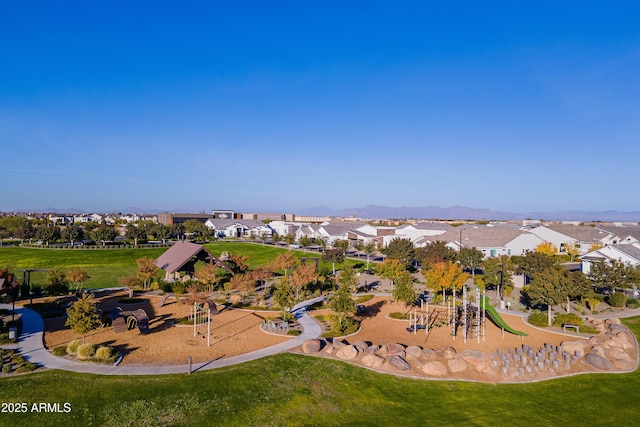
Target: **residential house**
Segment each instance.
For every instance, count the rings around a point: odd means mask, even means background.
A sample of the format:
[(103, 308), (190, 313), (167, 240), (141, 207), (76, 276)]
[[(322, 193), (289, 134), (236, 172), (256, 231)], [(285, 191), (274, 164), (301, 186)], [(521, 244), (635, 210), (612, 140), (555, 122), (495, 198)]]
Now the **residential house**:
[(626, 243), (609, 245), (588, 253), (581, 257), (583, 273), (588, 275), (593, 264), (597, 262), (604, 262), (609, 263), (616, 261), (624, 263), (635, 267), (636, 266), (640, 265), (640, 242), (636, 242), (631, 244)]
[(530, 229), (529, 231), (547, 242), (549, 242), (556, 246), (560, 252), (565, 252), (565, 245), (570, 244), (575, 245), (579, 250), (579, 254), (586, 254), (594, 245), (601, 246), (611, 245), (618, 239), (616, 235), (596, 227), (567, 224), (551, 224), (544, 225)]
[(271, 237), (273, 233), (273, 229), (262, 221), (258, 220), (230, 219), (226, 219), (210, 218), (204, 223), (210, 230), (214, 231), (217, 236), (222, 237), (236, 237), (234, 238), (257, 236), (264, 236)]

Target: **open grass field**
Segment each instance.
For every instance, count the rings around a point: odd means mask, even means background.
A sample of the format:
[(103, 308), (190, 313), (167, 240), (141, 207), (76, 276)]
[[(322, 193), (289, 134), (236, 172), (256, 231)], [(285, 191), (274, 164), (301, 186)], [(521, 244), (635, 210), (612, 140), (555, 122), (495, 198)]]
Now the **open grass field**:
[[(0, 396), (2, 402), (46, 402), (71, 403), (71, 413), (0, 413), (0, 425), (85, 426), (182, 426), (224, 425), (229, 426), (366, 425), (389, 426), (424, 425), (446, 426), (471, 425), (477, 426), (550, 425), (624, 426), (637, 425), (640, 414), (640, 373), (583, 375), (529, 384), (497, 385), (463, 382), (415, 380), (377, 373), (338, 361), (291, 354), (283, 354), (229, 368), (186, 375), (144, 377), (108, 377), (50, 371), (1, 379)], [(623, 321), (639, 336), (640, 332), (640, 316)]]
[[(81, 268), (87, 271), (90, 277), (84, 284), (84, 288), (98, 288), (118, 286), (118, 278), (136, 273), (136, 259), (143, 257), (156, 258), (168, 248), (103, 249), (90, 249), (84, 250), (33, 248), (9, 247), (0, 247), (0, 267), (8, 266), (20, 277), (18, 270), (24, 269), (73, 268)], [(279, 254), (288, 250), (260, 244), (241, 242), (227, 242), (223, 241), (204, 245), (215, 255), (219, 256), (223, 252), (247, 255), (249, 264), (252, 268), (264, 266)], [(35, 272), (31, 276), (32, 284), (43, 285), (47, 273)], [(297, 256), (310, 258), (321, 257), (319, 253), (310, 253), (296, 250), (292, 250)], [(327, 268), (331, 268), (330, 264), (320, 263)], [(346, 261), (353, 264), (353, 260)]]

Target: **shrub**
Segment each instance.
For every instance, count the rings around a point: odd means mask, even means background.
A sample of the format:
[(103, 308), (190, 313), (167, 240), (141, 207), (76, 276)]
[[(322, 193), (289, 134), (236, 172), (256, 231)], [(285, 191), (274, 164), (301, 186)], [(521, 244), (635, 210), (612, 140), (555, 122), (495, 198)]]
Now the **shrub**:
[(544, 327), (549, 326), (547, 322), (548, 318), (547, 314), (544, 313), (536, 310), (532, 312), (528, 318), (528, 321), (531, 325), (539, 327)]
[(576, 314), (572, 313), (567, 314), (557, 314), (553, 323), (554, 326), (562, 326), (567, 324), (581, 326), (583, 322), (582, 318)]
[(78, 351), (78, 347), (82, 344), (81, 340), (74, 340), (70, 342), (69, 342), (66, 348), (66, 350), (67, 354), (76, 355)]
[(17, 373), (28, 372), (34, 371), (34, 370), (38, 368), (39, 367), (35, 364), (31, 362), (26, 361), (18, 366), (16, 370)]
[(78, 346), (77, 351), (77, 355), (79, 359), (87, 359), (92, 358), (95, 352), (95, 346), (87, 343), (88, 344), (82, 344)]
[(111, 358), (113, 351), (112, 347), (102, 346), (96, 350), (95, 354), (95, 358), (102, 360), (107, 360)]
[(608, 303), (613, 307), (624, 307), (627, 301), (627, 295), (621, 292), (615, 292), (610, 295), (608, 299)]
[(5, 373), (11, 373), (12, 371), (12, 367), (10, 363), (9, 363), (2, 365), (2, 372)]
[(388, 316), (392, 319), (403, 320), (407, 320), (409, 319), (409, 315), (408, 313), (392, 312)]
[(53, 349), (53, 353), (55, 356), (59, 356), (61, 357), (66, 355), (67, 353), (67, 347), (65, 346), (58, 346)]
[(593, 298), (599, 300), (597, 301), (604, 302), (605, 300), (605, 295), (601, 294), (595, 294), (593, 297)]
[(627, 307), (630, 308), (640, 308), (640, 299), (636, 298), (628, 298), (626, 304)]
[(171, 286), (172, 292), (179, 295), (184, 294), (185, 294), (186, 290), (186, 285), (182, 282), (177, 281), (172, 283)]
[(169, 293), (173, 292), (171, 283), (165, 282), (163, 281), (160, 286), (161, 290), (165, 292), (165, 293)]

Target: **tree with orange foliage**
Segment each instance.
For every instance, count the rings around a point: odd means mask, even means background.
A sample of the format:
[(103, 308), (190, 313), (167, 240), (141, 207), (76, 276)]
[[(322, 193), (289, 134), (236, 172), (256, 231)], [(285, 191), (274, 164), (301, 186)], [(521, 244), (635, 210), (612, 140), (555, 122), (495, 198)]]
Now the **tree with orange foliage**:
[(458, 264), (443, 261), (435, 264), (428, 270), (424, 274), (428, 287), (436, 292), (442, 291), (444, 300), (446, 297), (446, 290), (450, 289), (454, 292), (461, 288), (469, 277), (468, 273), (463, 272), (462, 268)]
[(300, 293), (303, 288), (310, 283), (315, 281), (317, 277), (317, 273), (314, 264), (309, 264), (305, 265), (301, 265), (294, 269), (291, 275), (290, 282), (295, 292), (295, 300), (298, 301), (300, 297)]
[(286, 278), (288, 278), (290, 274), (291, 269), (297, 265), (299, 261), (297, 257), (293, 253), (289, 252), (284, 252), (277, 255), (276, 259), (271, 262), (269, 266), (270, 269), (275, 272), (279, 270), (284, 270)]

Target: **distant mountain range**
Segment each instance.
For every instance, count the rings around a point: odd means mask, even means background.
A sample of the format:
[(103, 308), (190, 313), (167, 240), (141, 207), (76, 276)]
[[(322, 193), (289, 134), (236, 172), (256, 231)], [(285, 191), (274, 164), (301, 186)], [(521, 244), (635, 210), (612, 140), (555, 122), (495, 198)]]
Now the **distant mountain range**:
[[(352, 208), (341, 210), (337, 210), (325, 207), (316, 207), (294, 211), (298, 215), (347, 217), (352, 216), (363, 218), (384, 219), (388, 218), (409, 219), (437, 219), (460, 220), (509, 220), (536, 219), (556, 221), (599, 221), (622, 222), (640, 222), (640, 212), (598, 211), (575, 211), (539, 212), (516, 213), (472, 208), (461, 206), (453, 206), (445, 208), (433, 206), (425, 207), (388, 207), (376, 205), (368, 205), (360, 208)], [(165, 211), (177, 213), (192, 212), (191, 210), (156, 210), (147, 210), (134, 207), (128, 207), (124, 209), (111, 211), (118, 213), (127, 214), (140, 213), (155, 214)], [(49, 208), (34, 210), (23, 210), (23, 212), (79, 214), (88, 212), (73, 208), (67, 209)], [(201, 210), (197, 213), (209, 213), (211, 210)]]
[(345, 209), (343, 216), (353, 216), (365, 218), (404, 218), (427, 219), (441, 219), (480, 220), (539, 219), (557, 221), (601, 221), (624, 222), (640, 222), (640, 212), (629, 212), (607, 211), (598, 212), (592, 211), (571, 211), (518, 213), (498, 211), (487, 209), (478, 209), (461, 206), (454, 206), (446, 208), (438, 207), (388, 207), (373, 205), (368, 205), (362, 208)]

